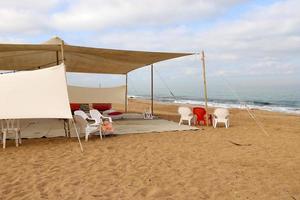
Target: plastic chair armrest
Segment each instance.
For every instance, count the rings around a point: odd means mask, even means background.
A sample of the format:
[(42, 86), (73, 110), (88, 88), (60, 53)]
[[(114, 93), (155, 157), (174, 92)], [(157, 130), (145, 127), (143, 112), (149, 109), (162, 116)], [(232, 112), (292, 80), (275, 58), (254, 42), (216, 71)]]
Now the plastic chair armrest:
[(108, 119), (111, 124), (112, 122), (112, 118), (110, 117), (103, 116), (104, 119)]

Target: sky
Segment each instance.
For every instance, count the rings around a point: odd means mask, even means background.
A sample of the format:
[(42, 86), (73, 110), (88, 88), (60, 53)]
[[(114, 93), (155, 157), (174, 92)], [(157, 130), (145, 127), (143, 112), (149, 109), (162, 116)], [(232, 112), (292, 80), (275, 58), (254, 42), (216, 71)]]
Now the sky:
[[(208, 86), (212, 93), (219, 93), (224, 87), (224, 82), (229, 82), (235, 88), (278, 88), (300, 87), (300, 0), (254, 0), (250, 1), (244, 0), (117, 0), (49, 0), (45, 1), (33, 0), (0, 0), (0, 43), (40, 43), (54, 36), (62, 37), (68, 44), (108, 48), (153, 51), (184, 52), (205, 52), (206, 58)], [(154, 64), (154, 81), (156, 95), (168, 93), (168, 87), (176, 94), (196, 96), (202, 94), (202, 74), (199, 54)], [(68, 78), (69, 84), (76, 85), (98, 87), (107, 87), (125, 84), (125, 76), (69, 73)], [(134, 94), (149, 94), (150, 80), (149, 66), (129, 73), (129, 93)]]

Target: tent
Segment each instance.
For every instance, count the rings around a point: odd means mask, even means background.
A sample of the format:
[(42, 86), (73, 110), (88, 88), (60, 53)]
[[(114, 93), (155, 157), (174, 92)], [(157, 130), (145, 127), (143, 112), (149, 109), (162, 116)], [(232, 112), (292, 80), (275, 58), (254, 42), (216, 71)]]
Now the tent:
[(1, 93), (0, 104), (0, 119), (13, 119), (36, 118), (60, 118), (71, 119), (72, 115), (70, 109), (65, 74), (65, 68), (63, 64), (60, 65), (43, 69), (31, 71), (24, 71), (16, 73), (11, 73), (0, 75), (0, 89)]
[(119, 50), (76, 46), (65, 44), (59, 37), (55, 37), (41, 44), (0, 44), (0, 70), (30, 70), (34, 68), (41, 68), (55, 65), (64, 60), (67, 72), (101, 73), (110, 74), (126, 74), (131, 71), (161, 61), (184, 56), (191, 55), (193, 53), (175, 53), (153, 52), (137, 51)]
[[(1, 93), (0, 104), (0, 119), (21, 119), (44, 118), (72, 119), (68, 95), (65, 72), (65, 68), (64, 64), (60, 64), (60, 65), (48, 68), (31, 71), (23, 71), (16, 73), (12, 73), (2, 74), (0, 77), (0, 89)], [(82, 148), (77, 130), (76, 131), (79, 143), (82, 151)]]
[[(127, 73), (133, 70), (146, 66), (151, 65), (151, 94), (152, 100), (151, 109), (153, 114), (153, 64), (165, 60), (195, 54), (193, 53), (179, 53), (157, 52), (136, 51), (95, 48), (69, 45), (64, 43), (64, 41), (57, 37), (55, 37), (41, 44), (0, 44), (0, 70), (5, 70), (24, 71), (45, 68), (64, 63), (65, 65), (65, 71), (70, 72), (98, 73), (111, 74), (121, 74), (126, 75), (125, 104), (125, 111), (127, 111)], [(45, 78), (41, 80), (45, 85), (36, 84), (31, 87), (40, 87), (40, 90), (36, 91), (33, 95), (30, 91), (29, 95), (25, 94), (30, 90), (28, 87), (22, 91), (21, 87), (16, 86), (15, 91), (14, 92), (7, 90), (9, 98), (13, 99), (16, 94), (20, 96), (25, 95), (29, 96), (32, 95), (36, 96), (38, 100), (44, 93), (43, 88), (52, 84), (55, 79)], [(17, 107), (11, 106), (10, 110), (6, 110), (7, 116), (0, 116), (0, 119), (7, 118), (15, 118), (30, 117), (25, 115), (21, 115), (16, 108)], [(42, 117), (41, 113), (45, 111), (36, 109), (37, 112), (33, 112), (30, 116), (31, 117)], [(22, 105), (22, 98), (15, 98), (14, 105)], [(49, 112), (47, 117), (57, 118), (58, 116), (56, 112)], [(3, 103), (4, 106), (0, 107), (1, 113), (5, 106), (6, 105), (10, 105), (7, 99)], [(11, 82), (3, 82), (5, 88), (9, 84), (14, 84)], [(63, 84), (61, 81), (61, 87), (66, 89), (66, 80)], [(17, 76), (9, 75), (13, 80), (17, 80)], [(32, 99), (28, 99), (27, 102), (33, 106)], [(61, 102), (66, 110), (66, 99), (64, 99), (65, 103)], [(9, 112), (15, 113), (17, 115), (9, 116)], [(62, 116), (68, 119), (70, 116)], [(50, 94), (45, 94), (46, 98)], [(15, 112), (11, 112), (13, 108)], [(1, 77), (7, 77), (2, 75)]]
[(125, 110), (127, 113), (127, 74), (131, 71), (146, 66), (151, 65), (151, 87), (151, 110), (153, 114), (153, 64), (157, 62), (189, 55), (193, 55), (195, 53), (180, 53), (158, 52), (135, 51), (97, 48), (85, 47), (66, 44), (63, 40), (58, 37), (55, 37), (41, 44), (0, 44), (0, 70), (29, 70), (48, 67), (64, 62), (66, 66), (66, 72), (98, 73), (109, 74), (117, 74), (126, 75), (126, 90), (124, 100), (125, 98)]

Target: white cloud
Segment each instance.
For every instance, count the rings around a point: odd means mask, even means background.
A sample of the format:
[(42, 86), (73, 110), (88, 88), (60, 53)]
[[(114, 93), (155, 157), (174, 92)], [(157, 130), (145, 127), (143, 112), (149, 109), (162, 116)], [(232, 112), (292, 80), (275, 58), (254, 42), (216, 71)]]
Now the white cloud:
[(195, 38), (191, 34), (190, 30), (183, 26), (180, 27), (177, 27), (168, 29), (158, 30), (140, 30), (125, 32), (114, 32), (106, 34), (97, 35), (93, 36), (93, 41), (91, 41), (94, 45), (107, 47), (114, 48), (131, 49), (135, 50), (137, 49), (141, 50), (158, 51), (158, 50), (163, 51), (192, 51), (200, 48), (195, 46), (197, 44), (191, 46), (191, 40)]
[(63, 1), (57, 0), (49, 0), (45, 1), (33, 0), (1, 0), (0, 3), (0, 7), (5, 9), (8, 8), (22, 10), (29, 10), (42, 11), (46, 11), (50, 9), (48, 8), (52, 8), (55, 6), (60, 2), (64, 2)]
[[(240, 18), (234, 21), (221, 23), (217, 25), (213, 28), (206, 32), (201, 32), (198, 37), (201, 38), (199, 42), (207, 49), (209, 58), (211, 58), (213, 66), (221, 71), (226, 71), (230, 74), (234, 75), (241, 74), (256, 75), (261, 74), (270, 75), (275, 74), (300, 73), (300, 60), (298, 55), (300, 51), (300, 1), (292, 0), (287, 1), (280, 1), (269, 6), (262, 7), (258, 7), (250, 11)], [(228, 60), (225, 55), (231, 55), (232, 61)]]
[(240, 19), (233, 20), (219, 23), (207, 30), (198, 31), (192, 28), (183, 25), (170, 28), (160, 29), (143, 30), (136, 29), (128, 31), (119, 31), (104, 33), (99, 35), (95, 35), (92, 42), (96, 42), (100, 46), (104, 46), (116, 48), (127, 48), (132, 49), (155, 50), (190, 51), (199, 51), (203, 49), (207, 50), (209, 58), (213, 60), (230, 62), (252, 57), (254, 59), (270, 56), (282, 57), (291, 54), (298, 53), (300, 49), (300, 12), (298, 12), (300, 5), (299, 1), (291, 0), (276, 3), (272, 5), (264, 7), (258, 7), (249, 11), (243, 15)]
[(23, 38), (20, 38), (8, 36), (1, 36), (0, 39), (0, 43), (13, 43), (17, 44), (20, 43), (18, 44), (22, 43), (26, 43)]
[(101, 30), (105, 28), (144, 27), (156, 25), (156, 26), (160, 26), (175, 22), (179, 23), (185, 20), (205, 19), (209, 17), (218, 15), (242, 0), (221, 0), (217, 1), (201, 0), (163, 0), (165, 1), (157, 0), (126, 0), (128, 1), (113, 0), (107, 1), (103, 0), (79, 0), (71, 3), (68, 9), (57, 13), (53, 17), (53, 24), (55, 28), (59, 28), (61, 30)]
[[(300, 51), (300, 0), (279, 1), (269, 5), (250, 7), (246, 13), (241, 13), (238, 19), (222, 19), (222, 13), (243, 1), (238, 0), (220, 1), (196, 0), (161, 1), (155, 0), (133, 0), (127, 1), (113, 0), (109, 1), (99, 0), (64, 0), (62, 8), (59, 0), (40, 1), (28, 0), (20, 1), (16, 0), (0, 1), (0, 26), (1, 40), (21, 40), (20, 35), (30, 34), (41, 35), (46, 33), (59, 31), (72, 35), (64, 39), (71, 44), (70, 38), (77, 38), (80, 44), (101, 47), (157, 51), (179, 51), (198, 52), (205, 49), (207, 57), (208, 75), (225, 74), (229, 75), (248, 74), (271, 74), (284, 72), (290, 74), (300, 72), (300, 59), (298, 55)], [(178, 65), (173, 62), (168, 62), (171, 67), (178, 69), (183, 66), (188, 69), (186, 73), (191, 74), (195, 67), (199, 65), (199, 59)], [(202, 24), (206, 23), (210, 25), (203, 30)], [(88, 32), (88, 35), (81, 35), (82, 32)]]
[(48, 18), (49, 11), (53, 8), (58, 4), (59, 0), (49, 0), (45, 1), (29, 0), (8, 0), (10, 1), (0, 0), (0, 33), (9, 35), (10, 34), (24, 34), (22, 35), (31, 34), (37, 34), (43, 32), (46, 27), (48, 26), (48, 22), (47, 17)]
[(300, 39), (300, 14), (299, 10), (300, 6), (300, 2), (295, 0), (290, 0), (276, 3), (268, 7), (261, 7), (251, 11), (244, 16), (242, 18), (232, 22), (221, 24), (215, 28), (200, 35), (205, 38), (206, 45), (212, 47), (227, 48), (231, 50), (241, 50), (248, 49), (246, 50), (270, 51), (274, 52), (276, 50), (282, 51), (299, 49), (300, 45), (299, 41)]

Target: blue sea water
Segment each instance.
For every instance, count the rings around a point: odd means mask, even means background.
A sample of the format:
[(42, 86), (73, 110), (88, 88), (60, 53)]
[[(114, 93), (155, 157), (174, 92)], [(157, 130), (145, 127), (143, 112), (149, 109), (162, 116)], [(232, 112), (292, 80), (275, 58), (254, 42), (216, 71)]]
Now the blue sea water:
[[(279, 112), (289, 113), (293, 114), (300, 115), (300, 91), (297, 85), (292, 86), (291, 85), (287, 86), (282, 86), (248, 87), (242, 87), (242, 86), (225, 90), (220, 89), (220, 87), (214, 87), (208, 88), (208, 105), (211, 107), (238, 108), (244, 109), (247, 107), (251, 109), (255, 109)], [(204, 100), (203, 95), (194, 95), (193, 89), (188, 90), (178, 90), (174, 92), (175, 96), (170, 95), (166, 93), (156, 93), (154, 98), (158, 101), (164, 102), (184, 104), (200, 105), (204, 105)], [(148, 95), (142, 95), (134, 94), (133, 97), (136, 97), (148, 99), (151, 97)]]

